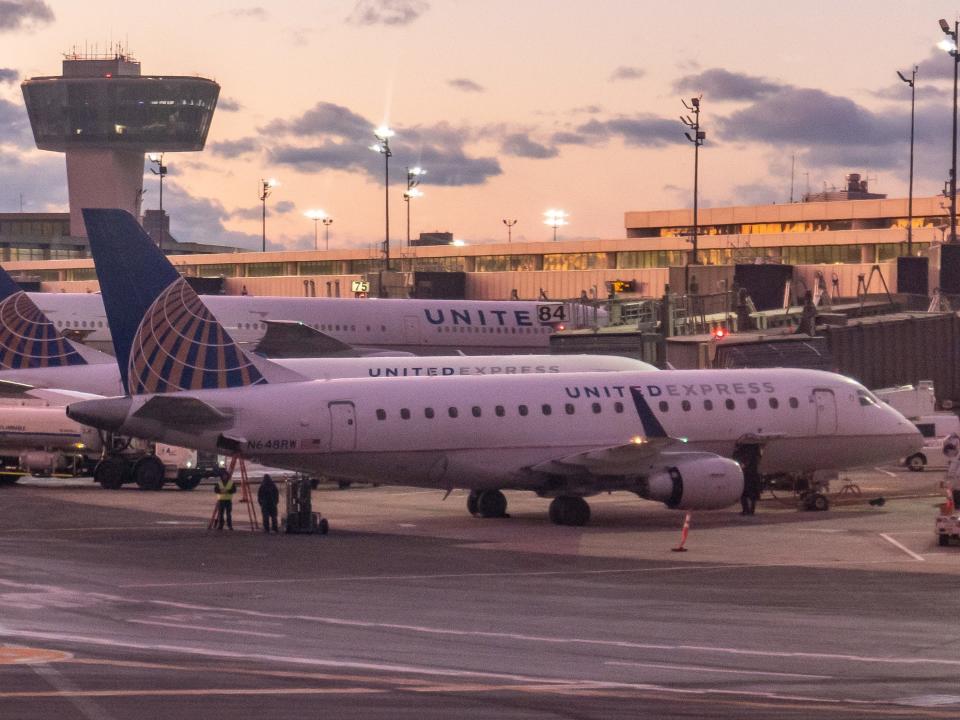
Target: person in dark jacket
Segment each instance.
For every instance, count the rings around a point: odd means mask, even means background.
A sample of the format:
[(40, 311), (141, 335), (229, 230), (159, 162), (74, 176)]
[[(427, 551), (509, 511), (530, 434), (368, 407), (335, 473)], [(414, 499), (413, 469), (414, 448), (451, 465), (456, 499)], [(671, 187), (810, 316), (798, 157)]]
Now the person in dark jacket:
[(737, 447), (733, 454), (733, 459), (741, 465), (743, 473), (744, 483), (743, 492), (741, 497), (742, 515), (754, 515), (756, 508), (756, 504), (760, 497), (762, 486), (762, 477), (759, 471), (759, 465), (762, 455), (762, 447), (757, 444), (744, 444)]
[(278, 527), (278, 519), (279, 490), (269, 474), (264, 474), (258, 490), (258, 500), (261, 510), (263, 527), (263, 531), (269, 533), (272, 524), (273, 532), (279, 532)]

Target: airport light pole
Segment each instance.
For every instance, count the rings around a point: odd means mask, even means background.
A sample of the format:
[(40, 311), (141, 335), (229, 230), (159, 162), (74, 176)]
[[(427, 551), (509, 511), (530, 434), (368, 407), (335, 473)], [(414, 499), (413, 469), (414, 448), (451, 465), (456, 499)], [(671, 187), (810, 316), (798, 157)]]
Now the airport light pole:
[[(164, 179), (167, 174), (167, 167), (163, 162), (163, 153), (151, 153), (148, 157), (150, 162), (157, 165), (157, 169), (151, 168), (151, 172), (159, 177), (159, 207), (161, 218), (161, 224), (163, 217), (163, 183)], [(158, 246), (162, 253), (163, 250), (163, 240), (166, 232), (162, 225)]]
[[(393, 155), (388, 142), (396, 133), (387, 126), (380, 126), (373, 131), (378, 141), (369, 148), (383, 155), (385, 163), (385, 237), (382, 249), (385, 270), (389, 270), (390, 260), (389, 202), (389, 158)], [(382, 286), (379, 293), (383, 295)]]
[(508, 233), (508, 244), (512, 243), (512, 227), (517, 224), (517, 219), (513, 218), (506, 218), (502, 220), (503, 224), (507, 227)]
[(418, 166), (413, 168), (407, 168), (406, 174), (407, 178), (407, 188), (403, 195), (403, 198), (406, 204), (406, 247), (410, 247), (411, 232), (410, 227), (410, 199), (423, 196), (423, 192), (418, 189), (422, 177), (427, 171)]
[(569, 216), (565, 211), (558, 209), (549, 209), (543, 213), (545, 218), (544, 223), (553, 228), (553, 241), (557, 242), (557, 231), (558, 227), (567, 225), (570, 223), (566, 220)]
[(953, 89), (952, 148), (950, 177), (949, 181), (950, 187), (950, 244), (957, 244), (956, 223), (956, 184), (957, 162), (957, 95), (958, 65), (960, 65), (960, 52), (958, 52), (958, 31), (960, 22), (955, 21), (952, 29), (945, 19), (939, 19), (940, 27), (946, 36), (937, 46), (948, 52), (954, 58)]
[(698, 171), (699, 149), (705, 140), (706, 133), (700, 129), (700, 105), (702, 95), (691, 99), (689, 105), (686, 101), (682, 101), (685, 108), (692, 113), (693, 117), (689, 115), (681, 116), (681, 121), (694, 133), (684, 132), (685, 136), (694, 146), (694, 175), (693, 198), (693, 223), (691, 237), (692, 248), (687, 265), (699, 265), (698, 248)]
[(334, 221), (332, 217), (329, 216), (322, 218), (322, 223), (325, 227), (325, 250), (329, 251), (329, 238), (330, 226)]
[[(323, 220), (326, 226), (327, 213), (321, 209), (310, 209), (303, 214), (308, 218), (314, 221), (315, 231), (315, 250), (319, 250), (318, 241), (318, 227), (319, 221)], [(328, 248), (328, 242), (327, 244), (327, 250)]]
[(911, 112), (910, 135), (910, 154), (908, 208), (907, 251), (907, 256), (912, 256), (913, 191), (914, 159), (915, 104), (915, 83), (918, 68), (914, 65), (910, 79), (898, 70), (897, 73), (898, 77), (911, 88)]
[(260, 184), (260, 191), (259, 198), (262, 204), (262, 252), (266, 252), (266, 234), (265, 230), (266, 224), (266, 200), (271, 194), (273, 189), (280, 184), (274, 177), (269, 179), (261, 179)]

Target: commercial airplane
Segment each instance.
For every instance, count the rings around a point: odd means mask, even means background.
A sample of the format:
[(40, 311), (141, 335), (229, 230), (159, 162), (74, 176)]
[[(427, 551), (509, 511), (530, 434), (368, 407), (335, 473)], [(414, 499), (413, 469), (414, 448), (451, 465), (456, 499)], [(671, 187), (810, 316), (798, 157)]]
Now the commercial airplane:
[[(562, 302), (392, 299), (262, 297), (242, 296), (204, 296), (204, 303), (235, 341), (244, 346), (255, 345), (263, 339), (272, 321), (295, 321), (312, 332), (321, 347), (323, 338), (333, 339), (331, 353), (342, 352), (344, 344), (362, 351), (401, 351), (423, 355), (462, 352), (469, 354), (498, 354), (548, 352), (551, 334), (567, 325), (566, 307)], [(91, 293), (30, 293), (31, 300), (51, 319), (58, 330), (69, 331), (92, 347), (110, 350), (110, 332), (101, 297)], [(131, 242), (144, 232), (132, 215), (113, 215), (118, 228)]]
[(591, 514), (585, 496), (622, 489), (678, 509), (724, 508), (739, 499), (744, 481), (740, 466), (729, 458), (740, 444), (764, 445), (763, 473), (843, 468), (901, 458), (921, 446), (920, 434), (912, 424), (853, 380), (829, 373), (792, 369), (663, 371), (463, 377), (415, 377), (389, 383), (373, 379), (310, 381), (290, 378), (290, 370), (250, 362), (149, 239), (131, 243), (127, 234), (117, 230), (117, 210), (84, 210), (84, 218), (98, 271), (127, 397), (72, 402), (67, 415), (84, 424), (177, 445), (238, 454), (272, 466), (365, 481), (446, 489), (469, 488), (468, 510), (487, 517), (504, 515), (507, 503), (501, 489), (524, 489), (552, 499), (549, 518), (557, 524), (584, 525)]

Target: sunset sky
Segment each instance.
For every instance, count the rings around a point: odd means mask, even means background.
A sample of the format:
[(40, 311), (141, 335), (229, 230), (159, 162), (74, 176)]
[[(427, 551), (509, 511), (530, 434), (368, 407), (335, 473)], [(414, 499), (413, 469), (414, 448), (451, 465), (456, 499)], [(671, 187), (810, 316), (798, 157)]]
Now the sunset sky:
[[(369, 247), (383, 238), (383, 159), (369, 149), (374, 126), (386, 122), (396, 131), (391, 162), (391, 236), (397, 247), (405, 236), (404, 167), (422, 165), (428, 171), (412, 209), (412, 232), (447, 230), (471, 244), (507, 240), (502, 218), (517, 218), (514, 240), (548, 240), (553, 231), (542, 223), (542, 211), (558, 206), (571, 216), (559, 239), (624, 237), (623, 212), (691, 206), (694, 151), (683, 135), (681, 99), (701, 94), (706, 143), (701, 152), (701, 206), (785, 202), (789, 199), (791, 158), (796, 156), (795, 195), (842, 183), (845, 172), (862, 172), (877, 192), (906, 196), (910, 91), (895, 75), (918, 65), (916, 195), (940, 193), (950, 165), (952, 58), (934, 45), (943, 38), (937, 19), (953, 21), (960, 6), (945, 2), (889, 0), (777, 3), (743, 0), (673, 3), (632, 0), (484, 0), (274, 0), (270, 3), (167, 0), (161, 3), (102, 0), (0, 0), (0, 211), (33, 210), (66, 210), (64, 156), (35, 150), (18, 83), (31, 76), (59, 74), (62, 53), (123, 43), (142, 64), (143, 74), (202, 75), (221, 83), (220, 101), (204, 153), (169, 154), (164, 200), (177, 239), (260, 248), (259, 180), (275, 176), (282, 183), (268, 201), (270, 247), (313, 247), (314, 225), (302, 213), (320, 207), (333, 216), (331, 247)], [(157, 179), (147, 174), (145, 208), (158, 206)]]

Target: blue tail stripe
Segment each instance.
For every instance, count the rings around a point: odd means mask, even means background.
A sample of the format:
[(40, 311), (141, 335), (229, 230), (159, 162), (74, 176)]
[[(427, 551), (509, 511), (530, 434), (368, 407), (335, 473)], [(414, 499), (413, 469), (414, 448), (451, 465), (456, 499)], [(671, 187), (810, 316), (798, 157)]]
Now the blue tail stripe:
[(667, 437), (667, 434), (662, 425), (653, 412), (639, 387), (631, 386), (630, 390), (640, 419), (643, 427), (645, 437)]

